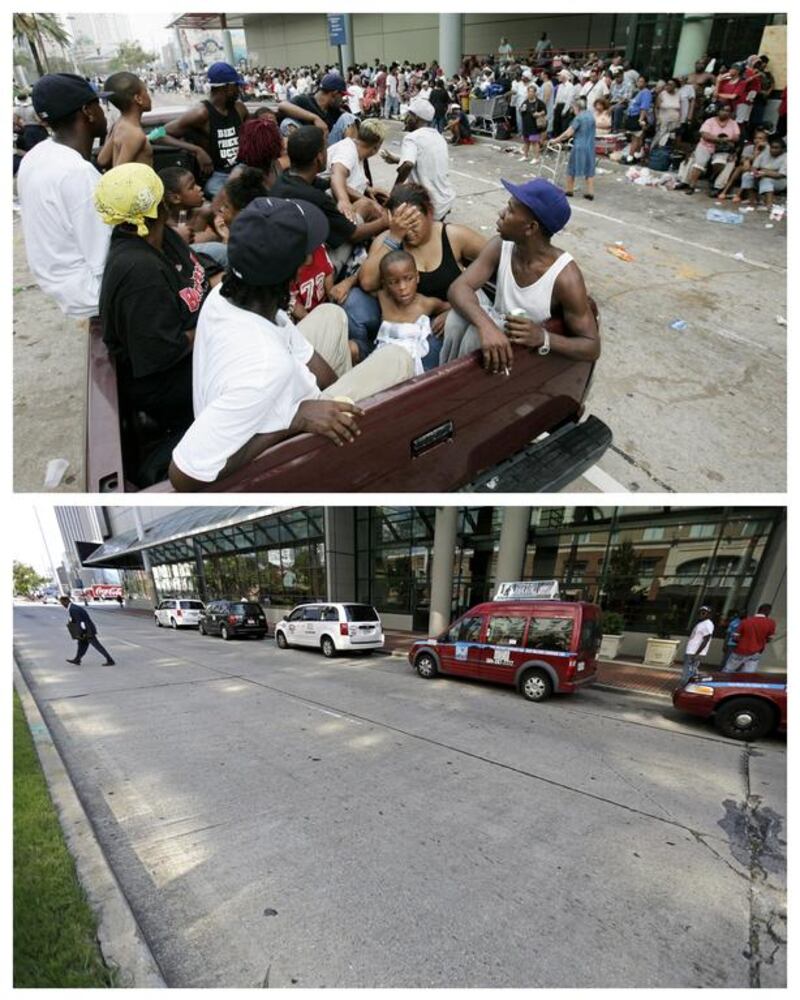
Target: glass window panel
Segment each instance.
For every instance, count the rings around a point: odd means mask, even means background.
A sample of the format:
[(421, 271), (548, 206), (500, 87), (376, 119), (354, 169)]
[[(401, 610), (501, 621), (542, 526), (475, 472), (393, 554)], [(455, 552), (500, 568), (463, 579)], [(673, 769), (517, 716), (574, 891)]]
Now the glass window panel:
[(526, 624), (526, 618), (522, 616), (493, 615), (489, 617), (486, 638), (486, 643), (521, 646)]
[(547, 617), (535, 617), (530, 620), (527, 643), (527, 648), (565, 652), (569, 651), (575, 621), (571, 618)]
[(481, 616), (470, 616), (457, 623), (449, 635), (449, 640), (453, 642), (478, 642), (480, 638), (482, 620)]

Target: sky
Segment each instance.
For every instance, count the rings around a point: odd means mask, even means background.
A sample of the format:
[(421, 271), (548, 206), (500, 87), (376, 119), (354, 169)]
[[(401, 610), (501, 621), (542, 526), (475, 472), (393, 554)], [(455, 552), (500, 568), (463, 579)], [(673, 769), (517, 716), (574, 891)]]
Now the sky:
[[(51, 574), (50, 566), (45, 549), (45, 538), (55, 567), (61, 562), (64, 549), (59, 529), (53, 511), (53, 505), (48, 503), (18, 505), (16, 510), (13, 537), (11, 541), (12, 559), (31, 565), (39, 572), (49, 578)], [(35, 514), (38, 513), (41, 524), (41, 531)]]

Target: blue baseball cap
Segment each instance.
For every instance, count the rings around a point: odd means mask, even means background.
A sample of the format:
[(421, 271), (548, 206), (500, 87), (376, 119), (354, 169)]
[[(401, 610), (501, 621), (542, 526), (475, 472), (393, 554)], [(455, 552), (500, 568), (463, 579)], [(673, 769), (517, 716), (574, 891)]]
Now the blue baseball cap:
[(208, 67), (207, 74), (208, 81), (212, 86), (216, 86), (235, 83), (240, 85), (244, 82), (237, 70), (231, 64), (221, 61), (215, 63)]
[(322, 79), (320, 85), (321, 90), (327, 92), (332, 92), (347, 93), (347, 86), (345, 81), (341, 75), (335, 72), (326, 74)]
[(52, 73), (41, 77), (33, 87), (31, 96), (34, 109), (39, 118), (46, 122), (59, 120), (64, 118), (83, 107), (101, 99), (106, 99), (111, 93), (106, 91), (96, 91), (84, 77), (70, 73)]
[(562, 189), (546, 179), (539, 178), (517, 185), (501, 178), (502, 183), (508, 192), (528, 209), (550, 234), (555, 234), (565, 227), (571, 216), (570, 205)]

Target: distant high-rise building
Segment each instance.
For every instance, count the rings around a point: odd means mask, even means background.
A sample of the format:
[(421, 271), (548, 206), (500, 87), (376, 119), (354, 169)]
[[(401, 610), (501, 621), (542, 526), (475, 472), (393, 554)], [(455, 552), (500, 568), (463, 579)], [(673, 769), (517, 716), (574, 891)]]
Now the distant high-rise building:
[(135, 36), (128, 16), (122, 14), (96, 13), (66, 15), (66, 22), (73, 37), (79, 48), (83, 47), (85, 43), (90, 43), (91, 51), (85, 55), (111, 56), (115, 53), (120, 43), (133, 40)]
[(95, 583), (116, 582), (118, 574), (109, 577), (108, 571), (85, 569), (81, 564), (76, 542), (95, 542), (99, 544), (110, 535), (103, 509), (98, 507), (86, 507), (65, 506), (53, 508), (64, 546), (64, 556), (63, 563), (69, 575), (71, 585), (76, 585), (79, 580), (85, 587)]

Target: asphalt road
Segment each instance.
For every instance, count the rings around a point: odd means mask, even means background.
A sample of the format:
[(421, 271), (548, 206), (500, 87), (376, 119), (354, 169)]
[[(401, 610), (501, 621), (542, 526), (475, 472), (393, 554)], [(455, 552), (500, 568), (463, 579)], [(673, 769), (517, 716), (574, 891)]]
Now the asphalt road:
[(170, 987), (736, 987), (785, 985), (785, 741), (776, 738), (749, 748), (721, 738), (703, 722), (677, 716), (668, 702), (595, 689), (535, 706), (507, 689), (450, 679), (420, 680), (401, 659), (384, 656), (327, 660), (312, 651), (278, 651), (272, 641), (231, 641), (158, 629), (147, 619), (99, 607), (92, 612), (118, 666), (105, 669), (91, 650), (80, 670), (64, 662), (72, 652), (61, 608), (19, 605), (14, 611), (15, 651), (112, 866)]
[[(787, 303), (786, 220), (773, 223), (760, 211), (744, 215), (741, 226), (708, 222), (706, 212), (714, 204), (704, 193), (693, 196), (637, 186), (624, 180), (624, 168), (602, 161), (594, 203), (575, 197), (571, 222), (553, 241), (575, 257), (600, 310), (603, 347), (586, 406), (612, 428), (615, 442), (592, 471), (567, 487), (572, 492), (783, 492), (786, 482), (786, 329)], [(85, 479), (83, 454), (85, 339), (38, 290), (26, 266), (19, 223), (14, 219), (14, 484), (17, 491), (41, 491), (48, 460), (64, 457), (71, 463), (58, 491), (83, 491)], [(475, 145), (450, 149), (450, 178), (457, 195), (450, 221), (468, 224), (492, 237), (499, 210), (509, 199), (500, 178), (522, 183), (538, 169), (503, 151), (516, 143), (482, 141)], [(376, 156), (371, 162), (376, 183), (391, 187), (396, 171)], [(386, 141), (387, 149), (399, 152), (400, 125), (393, 123)], [(155, 105), (185, 104), (181, 96), (156, 94)], [(607, 251), (621, 242), (633, 259), (623, 262)], [(675, 320), (688, 324), (684, 330), (672, 329)]]

